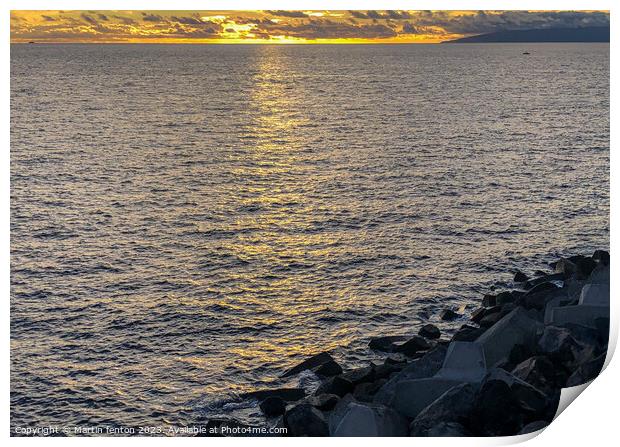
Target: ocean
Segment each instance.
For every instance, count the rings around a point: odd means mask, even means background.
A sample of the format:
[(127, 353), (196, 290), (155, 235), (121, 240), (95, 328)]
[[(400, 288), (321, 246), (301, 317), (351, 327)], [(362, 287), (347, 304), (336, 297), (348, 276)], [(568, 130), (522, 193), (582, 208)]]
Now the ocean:
[[(254, 402), (239, 402), (238, 393), (271, 386), (313, 386), (312, 373), (280, 381), (278, 374), (308, 356), (328, 349), (344, 366), (357, 366), (379, 357), (366, 347), (370, 336), (412, 334), (430, 320), (449, 335), (464, 323), (483, 293), (509, 286), (516, 268), (530, 274), (560, 256), (609, 249), (609, 44), (311, 45), (20, 45), (11, 45), (11, 426), (73, 425), (123, 427), (196, 424), (218, 415), (258, 424), (261, 413)], [(447, 307), (463, 313), (463, 319), (444, 323), (437, 314)]]

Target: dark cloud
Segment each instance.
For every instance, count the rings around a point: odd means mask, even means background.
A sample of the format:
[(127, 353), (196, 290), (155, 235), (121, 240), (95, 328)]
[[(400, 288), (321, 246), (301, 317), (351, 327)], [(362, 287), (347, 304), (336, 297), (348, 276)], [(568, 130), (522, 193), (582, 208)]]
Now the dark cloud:
[(142, 21), (151, 22), (157, 23), (158, 22), (163, 22), (165, 21), (163, 17), (159, 15), (143, 13)]
[(304, 18), (308, 17), (308, 15), (301, 11), (297, 11), (277, 10), (268, 10), (266, 12), (272, 15), (280, 17), (299, 18)]
[(383, 18), (383, 16), (379, 13), (376, 11), (370, 10), (372, 11), (367, 11), (367, 13), (366, 14), (368, 18), (377, 19)]
[(97, 20), (90, 16), (84, 13), (82, 13), (81, 16), (82, 19), (87, 22), (93, 25), (98, 25), (98, 24)]
[(355, 18), (360, 19), (367, 19), (368, 17), (366, 14), (360, 11), (349, 11), (351, 15)]
[(498, 31), (541, 28), (572, 28), (586, 26), (609, 26), (609, 14), (602, 12), (556, 11), (529, 12), (525, 11), (505, 11), (498, 13), (491, 13), (480, 11), (472, 15), (454, 15), (444, 11), (423, 11), (414, 16), (413, 22), (415, 26), (439, 26), (449, 33), (462, 34), (478, 34)]
[(326, 19), (317, 19), (315, 20), (309, 20), (301, 23), (261, 24), (257, 31), (266, 33), (268, 35), (284, 35), (290, 37), (309, 39), (360, 38), (381, 38), (396, 37), (396, 32), (387, 26), (379, 24), (363, 25), (355, 25), (348, 22), (338, 22)]
[(99, 20), (103, 21), (107, 21), (109, 20), (107, 16), (104, 14), (98, 13), (97, 16)]
[(401, 33), (404, 34), (420, 34), (420, 30), (409, 22), (405, 22), (402, 29)]
[(43, 20), (49, 22), (55, 22), (56, 20), (55, 18), (47, 15), (42, 15)]
[(388, 18), (396, 20), (407, 19), (411, 18), (411, 15), (406, 11), (401, 11), (389, 10), (385, 13)]
[(202, 25), (203, 23), (200, 19), (193, 17), (179, 17), (173, 16), (172, 15), (171, 20), (179, 23), (193, 25)]
[(115, 15), (113, 15), (112, 18), (113, 18), (120, 21), (122, 23), (126, 25), (131, 25), (136, 23), (132, 18)]

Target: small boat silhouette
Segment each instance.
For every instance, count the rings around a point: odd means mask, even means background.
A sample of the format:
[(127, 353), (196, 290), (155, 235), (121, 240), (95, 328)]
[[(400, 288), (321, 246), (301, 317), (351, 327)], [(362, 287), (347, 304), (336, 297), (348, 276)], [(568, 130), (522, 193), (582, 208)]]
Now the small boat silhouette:
[(525, 55), (530, 55), (530, 53), (526, 51), (521, 54)]

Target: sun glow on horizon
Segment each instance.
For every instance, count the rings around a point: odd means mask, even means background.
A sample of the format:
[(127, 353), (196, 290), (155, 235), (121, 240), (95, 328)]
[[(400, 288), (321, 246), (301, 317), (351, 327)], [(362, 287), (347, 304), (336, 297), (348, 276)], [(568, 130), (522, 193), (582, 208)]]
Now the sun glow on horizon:
[(238, 44), (306, 44), (437, 43), (486, 32), (518, 26), (522, 28), (541, 26), (545, 27), (609, 25), (609, 13), (605, 11), (417, 11), (402, 10), (382, 11), (269, 11), (265, 10), (247, 11), (24, 11), (11, 11), (11, 43), (159, 43)]

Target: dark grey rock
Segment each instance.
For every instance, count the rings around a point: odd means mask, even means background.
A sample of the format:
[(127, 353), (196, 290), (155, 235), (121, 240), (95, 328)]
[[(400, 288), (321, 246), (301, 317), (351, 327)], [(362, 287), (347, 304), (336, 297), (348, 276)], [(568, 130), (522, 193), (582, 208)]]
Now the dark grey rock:
[(560, 273), (546, 274), (543, 273), (542, 275), (536, 278), (529, 280), (522, 285), (527, 291), (538, 285), (544, 283), (554, 281), (558, 281), (565, 280), (566, 277), (564, 273)]
[(524, 381), (541, 390), (545, 390), (555, 386), (556, 376), (556, 369), (552, 362), (545, 356), (535, 356), (523, 361), (516, 366), (512, 372), (514, 376)]
[(404, 336), (384, 336), (382, 337), (376, 337), (371, 339), (369, 343), (369, 348), (375, 350), (387, 352), (391, 352), (393, 347), (394, 343), (405, 341), (410, 337)]
[(375, 377), (375, 369), (372, 365), (367, 367), (362, 367), (347, 371), (341, 375), (342, 377), (350, 381), (353, 385), (357, 385), (363, 382), (371, 382)]
[(377, 392), (387, 381), (387, 379), (380, 379), (374, 382), (364, 382), (357, 385), (354, 390), (352, 394), (358, 401), (365, 402), (372, 402), (374, 397)]
[(318, 375), (324, 377), (329, 377), (338, 375), (343, 372), (342, 367), (338, 363), (333, 360), (330, 360), (314, 369), (312, 370)]
[(316, 437), (325, 436), (329, 436), (329, 428), (326, 420), (322, 413), (310, 404), (306, 403), (302, 403), (288, 410), (284, 415), (284, 423), (288, 430), (288, 434), (294, 436), (311, 436)]
[(492, 326), (500, 320), (503, 316), (501, 312), (496, 312), (486, 315), (479, 321), (479, 325), (484, 328), (488, 328)]
[(286, 407), (286, 401), (279, 397), (272, 397), (274, 396), (265, 398), (260, 404), (260, 408), (265, 415), (269, 417), (278, 416), (284, 414)]
[(342, 397), (348, 393), (352, 392), (354, 387), (352, 382), (340, 376), (335, 376), (330, 378), (325, 381), (319, 386), (314, 394), (316, 395), (325, 394), (333, 394)]
[(401, 365), (405, 363), (407, 363), (408, 359), (404, 354), (398, 353), (394, 353), (389, 355), (385, 358), (384, 363), (386, 366), (395, 365)]
[(496, 295), (495, 295), (488, 294), (483, 297), (482, 304), (483, 307), (492, 307), (497, 305)]
[(604, 250), (596, 250), (593, 255), (592, 259), (597, 262), (604, 265), (609, 265), (610, 261), (610, 253)]
[(307, 359), (283, 373), (280, 377), (288, 377), (299, 373), (305, 370), (310, 370), (330, 361), (334, 361), (333, 357), (327, 352), (323, 352)]
[(395, 351), (403, 353), (406, 355), (411, 355), (416, 353), (420, 351), (424, 351), (429, 350), (431, 346), (422, 336), (414, 336), (403, 344), (395, 346)]
[(527, 275), (526, 275), (520, 271), (516, 271), (513, 280), (516, 283), (522, 283), (528, 281), (528, 279)]
[(467, 420), (473, 409), (476, 395), (476, 389), (470, 384), (463, 384), (452, 388), (447, 391), (420, 412), (410, 426), (410, 432), (411, 436), (428, 436), (428, 431), (441, 423), (450, 422), (463, 422)]
[(311, 396), (308, 400), (309, 404), (322, 411), (327, 411), (331, 410), (335, 407), (339, 400), (339, 396), (332, 394), (321, 394), (319, 395)]
[(600, 373), (604, 365), (606, 357), (606, 352), (589, 361), (581, 365), (571, 374), (566, 383), (566, 387), (578, 386), (586, 383), (596, 378)]
[(507, 291), (505, 291), (497, 295), (496, 300), (496, 304), (500, 306), (502, 306), (508, 303), (511, 303), (515, 301), (515, 298), (511, 292)]
[(483, 307), (480, 307), (472, 312), (471, 319), (473, 322), (477, 323), (486, 315), (487, 311), (487, 309)]
[(425, 338), (430, 339), (439, 339), (441, 334), (440, 330), (434, 325), (432, 324), (427, 324), (421, 328), (418, 335)]
[(255, 399), (261, 401), (266, 399), (269, 397), (278, 397), (286, 401), (294, 401), (299, 400), (305, 397), (305, 391), (300, 388), (282, 388), (278, 389), (271, 389), (261, 390), (250, 392), (244, 393), (239, 396), (243, 399)]
[(483, 328), (478, 328), (468, 325), (464, 325), (452, 336), (452, 341), (474, 341), (480, 337), (486, 330)]
[(408, 433), (407, 420), (392, 409), (384, 406), (362, 404), (353, 402), (348, 405), (347, 410), (342, 417), (333, 432), (333, 436), (340, 437), (385, 437), (406, 436)]
[(555, 271), (558, 273), (564, 273), (568, 277), (574, 277), (578, 279), (584, 279), (588, 277), (597, 264), (595, 260), (591, 258), (579, 255), (559, 260), (555, 267)]
[(520, 409), (507, 383), (503, 381), (494, 380), (485, 382), (482, 386), (477, 398), (472, 412), (471, 423), (479, 435), (488, 436), (507, 436), (516, 434), (520, 429), (522, 425), (523, 419)]
[(400, 371), (391, 376), (387, 382), (382, 386), (373, 399), (373, 402), (387, 405), (390, 403), (394, 395), (398, 382), (410, 379), (433, 377), (441, 368), (447, 353), (447, 347), (444, 345), (438, 345), (419, 359), (413, 361), (407, 365)]
[(374, 371), (374, 380), (380, 379), (389, 378), (391, 375), (400, 371), (405, 364), (393, 363), (395, 364), (387, 363), (383, 363), (385, 364), (375, 366)]
[(452, 321), (460, 317), (461, 315), (457, 313), (450, 309), (445, 309), (440, 312), (440, 318), (444, 321)]
[(542, 336), (539, 340), (538, 345), (540, 352), (546, 354), (552, 361), (559, 362), (563, 364), (569, 364), (573, 362), (578, 354), (584, 347), (575, 340), (568, 329), (552, 326), (546, 326)]
[(541, 421), (537, 421), (531, 422), (527, 424), (520, 430), (518, 434), (520, 435), (532, 433), (540, 430), (545, 428), (549, 425), (548, 421), (539, 420)]

